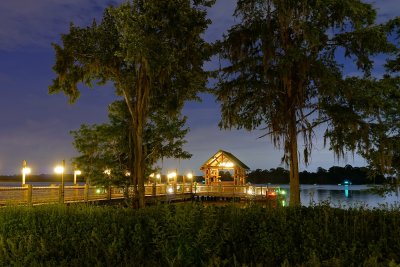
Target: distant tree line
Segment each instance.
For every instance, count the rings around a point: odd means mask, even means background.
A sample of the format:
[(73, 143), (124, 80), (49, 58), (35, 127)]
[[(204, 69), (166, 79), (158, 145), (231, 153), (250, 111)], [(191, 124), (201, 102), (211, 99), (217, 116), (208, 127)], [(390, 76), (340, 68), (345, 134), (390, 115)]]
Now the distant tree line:
[[(300, 184), (341, 184), (346, 180), (350, 181), (353, 184), (382, 184), (387, 180), (381, 175), (377, 175), (371, 176), (370, 171), (368, 167), (353, 167), (349, 164), (344, 167), (334, 166), (327, 170), (321, 167), (317, 168), (316, 172), (303, 171), (299, 173), (300, 177)], [(248, 182), (256, 184), (270, 183), (275, 184), (285, 184), (289, 183), (289, 178), (290, 176), (289, 171), (281, 167), (276, 168), (272, 168), (269, 170), (265, 169), (265, 170), (258, 169), (251, 171), (248, 175)]]

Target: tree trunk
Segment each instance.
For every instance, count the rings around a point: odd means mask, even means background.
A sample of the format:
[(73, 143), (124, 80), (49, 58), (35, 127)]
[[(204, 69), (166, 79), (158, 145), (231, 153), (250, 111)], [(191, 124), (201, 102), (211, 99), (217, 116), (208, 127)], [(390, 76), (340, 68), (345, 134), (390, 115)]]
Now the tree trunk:
[[(129, 166), (130, 178), (132, 182), (133, 191), (132, 202), (132, 208), (137, 209), (135, 208), (139, 208), (139, 204), (138, 187), (137, 177), (134, 173), (134, 157), (135, 154), (134, 149), (134, 145), (135, 135), (133, 129), (133, 127), (130, 128), (129, 143), (129, 149), (130, 153), (129, 158)], [(134, 123), (132, 120), (132, 125), (134, 125)]]
[(125, 100), (131, 115), (133, 128), (132, 132), (133, 146), (133, 165), (132, 180), (134, 184), (134, 191), (135, 193), (133, 201), (133, 205), (137, 204), (139, 208), (145, 207), (145, 189), (144, 185), (145, 167), (145, 160), (146, 156), (143, 150), (143, 135), (148, 113), (151, 82), (149, 75), (150, 71), (148, 63), (145, 58), (141, 58), (139, 62), (136, 74), (137, 75), (134, 93), (134, 96), (131, 95), (132, 92), (130, 88), (124, 88), (123, 92)]
[(137, 183), (138, 203), (139, 208), (141, 208), (145, 206), (145, 194), (144, 183), (145, 165), (143, 151), (143, 122), (140, 118), (139, 120), (138, 118), (136, 126), (134, 130), (135, 135), (134, 158), (134, 172), (133, 174), (136, 179)]
[(290, 168), (290, 197), (289, 206), (300, 206), (300, 186), (299, 179), (298, 156), (297, 133), (296, 120), (296, 116), (294, 108), (290, 113), (289, 130), (289, 146)]

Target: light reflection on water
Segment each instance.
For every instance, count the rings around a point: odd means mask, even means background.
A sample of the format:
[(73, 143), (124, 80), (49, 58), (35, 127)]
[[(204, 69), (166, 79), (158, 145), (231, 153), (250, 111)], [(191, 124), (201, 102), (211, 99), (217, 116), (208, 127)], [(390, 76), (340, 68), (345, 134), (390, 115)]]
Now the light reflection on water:
[[(303, 206), (308, 206), (323, 203), (329, 203), (333, 207), (339, 207), (343, 208), (356, 207), (377, 208), (385, 206), (389, 207), (400, 207), (400, 197), (399, 192), (382, 197), (369, 191), (370, 187), (366, 185), (301, 185), (300, 198), (301, 196), (301, 202)], [(281, 188), (285, 188), (289, 191), (289, 185), (280, 185)]]

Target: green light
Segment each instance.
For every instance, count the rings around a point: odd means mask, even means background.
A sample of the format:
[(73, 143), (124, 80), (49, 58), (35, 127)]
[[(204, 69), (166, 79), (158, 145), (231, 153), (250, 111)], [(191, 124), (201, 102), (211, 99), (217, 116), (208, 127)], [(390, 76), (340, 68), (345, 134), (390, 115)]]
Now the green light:
[(96, 193), (99, 194), (101, 193), (101, 190), (100, 189), (96, 189)]
[(281, 194), (284, 195), (286, 195), (286, 191), (285, 190), (281, 190)]

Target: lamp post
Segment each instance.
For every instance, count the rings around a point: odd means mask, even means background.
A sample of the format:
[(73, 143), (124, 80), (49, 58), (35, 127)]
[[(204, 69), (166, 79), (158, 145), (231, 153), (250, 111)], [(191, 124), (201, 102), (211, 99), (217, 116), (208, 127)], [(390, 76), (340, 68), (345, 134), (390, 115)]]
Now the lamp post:
[(170, 174), (169, 172), (167, 176), (168, 180), (168, 183), (170, 183), (170, 179), (174, 179), (174, 183), (175, 181), (175, 177), (176, 179), (177, 173), (175, 172), (170, 172)]
[(111, 176), (110, 178), (111, 173), (111, 169), (107, 169), (102, 172), (108, 176), (109, 184), (108, 186), (107, 197), (109, 201), (111, 198)]
[(190, 171), (187, 175), (187, 177), (190, 181), (190, 192), (192, 192), (193, 179), (193, 175)]
[(81, 175), (81, 171), (79, 170), (75, 170), (74, 173), (74, 185), (78, 184), (77, 183), (77, 175)]
[(64, 174), (63, 176), (65, 169), (65, 160), (62, 160), (62, 164), (57, 166), (54, 168), (54, 172), (58, 174), (61, 174), (61, 202), (65, 201), (64, 200)]
[(176, 192), (176, 184), (175, 179), (177, 175), (177, 173), (175, 172), (171, 172), (169, 173), (168, 173), (167, 177), (168, 181), (167, 181), (169, 185), (170, 183), (170, 179), (174, 179), (174, 182), (172, 187), (171, 184), (168, 188), (168, 193), (172, 194), (172, 193)]
[(22, 167), (22, 186), (26, 185), (25, 184), (26, 179), (26, 175), (31, 173), (31, 170), (28, 166), (27, 168), (27, 164), (26, 160), (23, 160)]
[(160, 182), (161, 184), (161, 176), (158, 172), (156, 175), (156, 184), (158, 179), (159, 180), (160, 180), (159, 184)]

